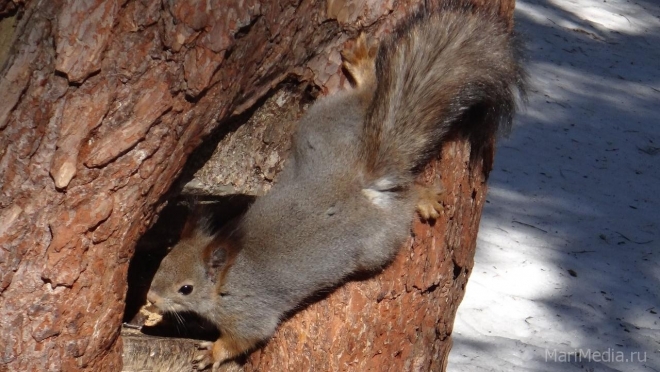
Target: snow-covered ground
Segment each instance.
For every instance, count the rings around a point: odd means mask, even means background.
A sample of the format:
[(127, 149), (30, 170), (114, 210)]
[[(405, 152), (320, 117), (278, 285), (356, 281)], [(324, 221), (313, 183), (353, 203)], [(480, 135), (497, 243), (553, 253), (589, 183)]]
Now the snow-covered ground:
[(489, 201), (484, 211), (474, 269), (454, 327), (454, 346), (449, 359), (449, 371), (660, 371), (660, 0), (518, 0), (516, 14), (517, 29), (526, 37), (529, 50), (529, 70), (532, 84), (527, 109), (520, 114), (511, 137), (501, 141), (490, 182)]

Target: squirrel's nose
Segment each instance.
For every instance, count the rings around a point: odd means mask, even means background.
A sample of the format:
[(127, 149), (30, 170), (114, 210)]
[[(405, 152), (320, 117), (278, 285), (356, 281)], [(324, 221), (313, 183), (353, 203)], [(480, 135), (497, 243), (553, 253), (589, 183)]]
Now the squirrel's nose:
[(152, 304), (156, 304), (160, 300), (160, 296), (159, 296), (151, 290), (150, 290), (147, 295), (147, 301)]

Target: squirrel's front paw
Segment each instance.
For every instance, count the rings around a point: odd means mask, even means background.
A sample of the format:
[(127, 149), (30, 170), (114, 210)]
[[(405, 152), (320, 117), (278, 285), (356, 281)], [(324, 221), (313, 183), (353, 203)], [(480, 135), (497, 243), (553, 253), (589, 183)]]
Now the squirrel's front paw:
[(213, 342), (207, 341), (198, 344), (198, 350), (200, 351), (197, 356), (193, 360), (193, 368), (197, 370), (203, 370), (211, 367), (213, 371), (217, 370), (220, 363), (216, 363), (213, 358)]
[(435, 186), (419, 186), (418, 189), (419, 200), (417, 206), (417, 210), (423, 220), (434, 220), (438, 218), (443, 210), (442, 200), (443, 188), (437, 185)]
[(211, 367), (211, 371), (214, 372), (218, 371), (220, 365), (234, 356), (227, 349), (223, 340), (219, 339), (214, 342), (208, 341), (202, 342), (198, 344), (199, 353), (193, 360), (193, 368), (197, 370), (203, 370)]

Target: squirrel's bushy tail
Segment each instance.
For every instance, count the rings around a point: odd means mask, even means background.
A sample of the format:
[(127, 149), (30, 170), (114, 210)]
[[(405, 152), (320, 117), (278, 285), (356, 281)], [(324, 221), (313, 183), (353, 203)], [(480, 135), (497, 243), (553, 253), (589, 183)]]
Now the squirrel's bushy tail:
[[(523, 93), (525, 75), (520, 63), (518, 46), (503, 20), (491, 11), (470, 9), (466, 6), (448, 6), (430, 15), (420, 11), (382, 43), (376, 62), (377, 89), (368, 113), (362, 139), (363, 148), (369, 170), (379, 177), (407, 178), (436, 152), (439, 143), (455, 125), (470, 125), (470, 130), (494, 130), (498, 126), (509, 127), (515, 110), (517, 92)], [(479, 110), (480, 114), (468, 116), (480, 118), (478, 123), (463, 123), (464, 115), (470, 110)]]

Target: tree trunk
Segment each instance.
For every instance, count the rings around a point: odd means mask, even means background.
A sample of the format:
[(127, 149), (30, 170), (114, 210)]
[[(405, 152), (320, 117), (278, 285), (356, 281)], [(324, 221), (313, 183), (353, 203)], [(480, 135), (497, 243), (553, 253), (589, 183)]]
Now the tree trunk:
[[(9, 44), (0, 36), (0, 243), (0, 371), (120, 370), (122, 343), (119, 334), (125, 303), (128, 266), (136, 244), (165, 204), (168, 191), (182, 171), (189, 155), (210, 132), (256, 105), (280, 83), (306, 81), (327, 94), (346, 83), (339, 72), (341, 44), (364, 28), (376, 36), (387, 30), (419, 1), (316, 1), (224, 0), (210, 6), (208, 1), (105, 0), (0, 0), (0, 35), (14, 35)], [(286, 320), (273, 340), (248, 358), (244, 370), (442, 370), (451, 344), (451, 327), (472, 265), (477, 229), (486, 190), (485, 181), (492, 162), (492, 145), (473, 150), (466, 139), (457, 138), (443, 146), (442, 159), (429, 165), (422, 178), (429, 183), (440, 177), (445, 188), (446, 211), (433, 226), (415, 221), (413, 237), (383, 274), (348, 284)], [(513, 0), (483, 0), (511, 20)], [(255, 154), (251, 168), (276, 169), (269, 157)], [(238, 192), (249, 192), (250, 182), (236, 182), (230, 186)], [(234, 173), (224, 179), (241, 180), (241, 174)], [(246, 168), (227, 166), (239, 173)], [(265, 184), (273, 178), (264, 174)]]

